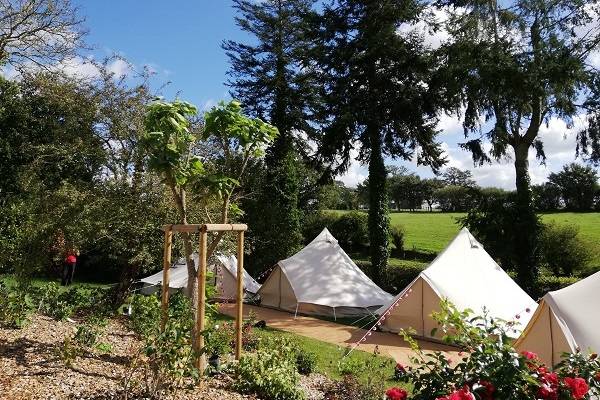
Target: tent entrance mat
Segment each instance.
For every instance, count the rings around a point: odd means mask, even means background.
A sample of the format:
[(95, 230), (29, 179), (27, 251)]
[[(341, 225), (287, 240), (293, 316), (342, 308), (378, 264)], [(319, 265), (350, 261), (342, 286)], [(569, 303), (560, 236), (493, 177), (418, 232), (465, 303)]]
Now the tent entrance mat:
[[(366, 332), (365, 330), (347, 325), (340, 324), (306, 316), (298, 315), (295, 319), (293, 314), (273, 309), (255, 306), (244, 305), (244, 317), (247, 317), (252, 310), (258, 320), (264, 320), (268, 327), (279, 330), (288, 332), (333, 344), (342, 347), (352, 347)], [(411, 365), (409, 357), (415, 354), (408, 344), (397, 334), (381, 332), (374, 332), (356, 349), (372, 353), (377, 346), (381, 355), (389, 357), (405, 365)], [(422, 340), (418, 340), (420, 347), (427, 352), (440, 351), (446, 353), (451, 358), (456, 357), (459, 350), (455, 348), (441, 344)], [(231, 317), (235, 317), (235, 304), (220, 304), (219, 308), (220, 312)]]

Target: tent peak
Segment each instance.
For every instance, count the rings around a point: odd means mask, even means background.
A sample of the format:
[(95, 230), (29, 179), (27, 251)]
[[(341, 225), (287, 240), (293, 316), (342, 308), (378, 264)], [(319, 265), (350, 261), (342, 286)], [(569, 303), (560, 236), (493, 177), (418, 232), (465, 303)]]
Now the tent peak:
[(309, 243), (312, 244), (319, 242), (326, 242), (335, 244), (338, 242), (337, 240), (326, 227)]

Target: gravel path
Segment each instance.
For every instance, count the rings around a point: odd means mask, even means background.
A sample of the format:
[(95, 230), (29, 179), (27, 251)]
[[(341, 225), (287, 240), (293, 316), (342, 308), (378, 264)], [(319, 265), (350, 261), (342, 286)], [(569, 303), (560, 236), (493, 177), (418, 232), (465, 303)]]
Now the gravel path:
[[(78, 324), (71, 322), (58, 322), (50, 318), (38, 315), (33, 317), (31, 324), (20, 330), (0, 328), (0, 400), (48, 399), (106, 400), (120, 399), (119, 393), (120, 383), (132, 355), (140, 345), (134, 334), (128, 330), (121, 319), (111, 320), (99, 342), (109, 343), (112, 347), (110, 354), (90, 353), (77, 358), (71, 367), (67, 367), (57, 354), (57, 350), (66, 337), (71, 337)], [(230, 390), (231, 378), (223, 377), (205, 380), (199, 387), (183, 388), (163, 398), (167, 400), (236, 400), (249, 399), (260, 400), (253, 396), (241, 395)], [(326, 377), (316, 374), (306, 377), (302, 377), (301, 386), (307, 394), (307, 400), (322, 400), (323, 396), (317, 389), (326, 381)]]

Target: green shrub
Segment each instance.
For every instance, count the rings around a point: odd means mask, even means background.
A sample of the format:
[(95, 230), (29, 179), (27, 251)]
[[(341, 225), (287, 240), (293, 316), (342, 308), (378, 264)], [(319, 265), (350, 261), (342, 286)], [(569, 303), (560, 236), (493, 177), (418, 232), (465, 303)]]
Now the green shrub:
[(97, 343), (98, 339), (102, 333), (103, 328), (107, 327), (108, 321), (106, 318), (101, 317), (97, 315), (92, 315), (87, 318), (85, 322), (77, 327), (77, 329), (73, 338), (73, 342), (84, 347), (89, 348), (93, 348)]
[(395, 246), (395, 255), (401, 255), (404, 248), (404, 243), (405, 233), (402, 227), (396, 225), (392, 225), (389, 229), (390, 238), (391, 243)]
[(157, 329), (159, 325), (161, 316), (161, 306), (160, 302), (156, 296), (133, 295), (131, 298), (131, 309), (130, 324), (133, 331), (142, 336), (146, 336)]
[(568, 276), (583, 270), (588, 262), (593, 258), (592, 252), (587, 243), (583, 241), (579, 235), (579, 228), (574, 225), (561, 225), (553, 223), (544, 224), (540, 238), (540, 244), (542, 261), (556, 276)]
[(84, 285), (71, 287), (63, 291), (60, 288), (56, 283), (49, 283), (39, 287), (34, 290), (40, 304), (40, 311), (49, 316), (59, 320), (64, 320), (69, 317), (78, 312), (93, 312), (96, 314), (112, 312), (111, 303), (108, 298), (110, 291), (106, 288), (95, 287)]
[(302, 231), (306, 244), (312, 240), (325, 228), (327, 228), (331, 230), (334, 224), (339, 218), (339, 214), (333, 212), (323, 211), (319, 211), (308, 214), (304, 219), (302, 227), (303, 231)]
[(538, 279), (537, 283), (535, 287), (536, 291), (534, 294), (535, 297), (541, 297), (550, 291), (553, 291), (561, 289), (579, 281), (579, 278), (573, 277), (559, 277), (551, 275), (541, 275)]
[[(408, 260), (399, 260), (404, 264), (400, 265), (393, 265), (389, 264), (383, 275), (381, 284), (381, 288), (391, 293), (393, 293), (400, 291), (413, 281), (428, 264), (416, 262)], [(372, 268), (370, 261), (359, 260), (354, 263), (368, 276), (372, 276), (371, 272)]]
[(389, 292), (398, 292), (410, 284), (423, 270), (425, 266), (417, 265), (405, 265), (401, 266), (388, 266), (384, 273), (382, 286)]
[(343, 377), (342, 381), (329, 387), (328, 391), (332, 393), (329, 398), (336, 399), (377, 400), (381, 399), (385, 388), (385, 382), (389, 375), (383, 371), (390, 369), (395, 363), (390, 359), (382, 359), (373, 354), (373, 356), (366, 359), (355, 357), (351, 354), (342, 358), (338, 365), (339, 372)]
[(54, 353), (66, 366), (70, 368), (75, 360), (79, 356), (81, 352), (81, 348), (77, 345), (73, 343), (70, 337), (67, 337), (61, 342), (59, 346), (55, 348)]
[(300, 374), (307, 375), (311, 374), (315, 369), (317, 361), (317, 358), (315, 354), (311, 352), (305, 351), (298, 349), (295, 360), (296, 362), (297, 370)]
[(209, 356), (221, 356), (230, 353), (232, 350), (232, 343), (234, 340), (234, 332), (232, 324), (229, 323), (225, 323), (221, 325), (216, 325), (210, 329), (205, 334), (205, 350)]
[(306, 242), (313, 240), (324, 228), (329, 229), (341, 246), (347, 249), (359, 249), (368, 247), (369, 242), (368, 227), (368, 216), (365, 212), (355, 211), (340, 214), (333, 212), (322, 211), (312, 214), (305, 219), (303, 226), (303, 234)]
[(334, 381), (327, 384), (323, 387), (324, 397), (327, 400), (381, 400), (383, 391), (381, 387), (368, 385), (364, 385), (359, 381), (355, 375), (344, 375), (341, 381)]
[(299, 376), (295, 361), (290, 355), (294, 352), (288, 346), (283, 344), (278, 348), (260, 349), (254, 354), (249, 354), (245, 355), (241, 358), (236, 371), (237, 379), (235, 385), (236, 389), (242, 393), (255, 394), (259, 397), (266, 400), (300, 400), (305, 398), (304, 393), (299, 387)]
[(16, 284), (12, 285), (0, 281), (0, 323), (5, 326), (13, 328), (21, 328), (28, 324), (31, 315), (36, 309), (36, 303), (34, 297), (29, 293), (31, 288), (29, 282), (18, 280)]
[(345, 247), (349, 249), (356, 249), (368, 247), (369, 243), (368, 216), (366, 213), (358, 211), (353, 211), (341, 214), (331, 227), (331, 232), (336, 238), (342, 247)]

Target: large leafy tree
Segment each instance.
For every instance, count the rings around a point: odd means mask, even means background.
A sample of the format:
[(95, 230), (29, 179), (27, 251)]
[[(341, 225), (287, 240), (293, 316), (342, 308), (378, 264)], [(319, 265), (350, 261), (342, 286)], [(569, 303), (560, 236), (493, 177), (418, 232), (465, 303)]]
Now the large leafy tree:
[[(178, 212), (178, 224), (188, 224), (188, 191), (204, 197), (215, 196), (222, 200), (220, 223), (227, 223), (231, 204), (231, 196), (237, 186), (250, 158), (260, 155), (263, 148), (271, 142), (277, 134), (277, 129), (257, 118), (251, 118), (244, 115), (238, 102), (221, 103), (205, 114), (205, 125), (203, 130), (192, 129), (192, 118), (198, 111), (192, 104), (178, 100), (171, 102), (156, 100), (147, 106), (142, 144), (146, 151), (149, 167), (158, 173), (171, 193)], [(188, 274), (188, 294), (195, 299), (197, 288), (195, 276), (196, 272), (192, 255), (192, 246), (190, 234), (182, 231)], [(206, 167), (212, 160), (206, 155), (202, 156), (201, 147), (208, 142), (212, 142), (215, 149), (219, 149), (220, 166)], [(212, 241), (206, 253), (209, 258), (224, 234), (220, 232)], [(242, 161), (236, 167), (232, 166), (237, 158)]]
[[(509, 2), (469, 0), (441, 0), (435, 3), (449, 13), (446, 25), (450, 38), (440, 49), (441, 60), (446, 64), (439, 76), (457, 113), (462, 113), (464, 129), (468, 140), (460, 146), (471, 151), (475, 162), (479, 164), (512, 156), (514, 160), (517, 193), (515, 219), (515, 243), (518, 278), (523, 287), (530, 288), (537, 275), (535, 254), (537, 233), (535, 229), (538, 225), (533, 211), (529, 172), (529, 152), (533, 149), (540, 160), (545, 161), (543, 141), (540, 137), (540, 127), (552, 118), (563, 119), (570, 127), (578, 114), (586, 111), (585, 90), (591, 87), (595, 71), (587, 60), (600, 41), (600, 31), (597, 22), (598, 1), (513, 0)], [(589, 132), (583, 130), (579, 137), (587, 149)], [(486, 141), (492, 145), (486, 148)]]
[(592, 211), (596, 195), (599, 185), (597, 172), (589, 166), (585, 166), (574, 163), (571, 164), (564, 166), (562, 170), (556, 173), (551, 173), (548, 178), (548, 184), (558, 189), (561, 197), (567, 210), (576, 211)]
[(299, 206), (302, 183), (302, 156), (307, 152), (304, 137), (314, 135), (314, 129), (310, 122), (312, 106), (316, 98), (316, 86), (314, 70), (310, 59), (311, 43), (307, 35), (314, 0), (267, 0), (259, 2), (248, 0), (234, 0), (234, 6), (237, 10), (236, 22), (240, 28), (254, 37), (252, 43), (242, 43), (231, 41), (224, 42), (223, 46), (231, 62), (229, 85), (233, 97), (241, 101), (250, 113), (267, 121), (278, 128), (280, 134), (267, 151), (265, 175), (255, 203), (247, 217), (253, 238), (253, 264), (261, 268), (267, 267), (288, 256), (300, 247), (302, 240), (300, 225), (301, 212)]
[(84, 19), (78, 15), (78, 10), (70, 0), (1, 0), (0, 5), (0, 64), (8, 63), (18, 70), (26, 69), (32, 65), (46, 68), (50, 65), (71, 59), (77, 55), (77, 50), (84, 46), (83, 39), (86, 33), (83, 27)]
[(370, 249), (375, 281), (379, 281), (388, 259), (388, 216), (385, 157), (408, 159), (414, 158), (421, 164), (429, 164), (436, 170), (443, 164), (442, 151), (436, 142), (437, 102), (427, 83), (432, 63), (421, 37), (415, 33), (400, 31), (401, 25), (417, 21), (422, 7), (416, 1), (368, 0), (339, 0), (324, 6), (321, 42), (323, 51), (320, 63), (325, 101), (323, 117), (324, 133), (320, 147), (325, 160), (335, 166), (335, 172), (343, 172), (350, 164), (352, 151), (357, 146), (359, 150), (359, 160), (368, 164)]

